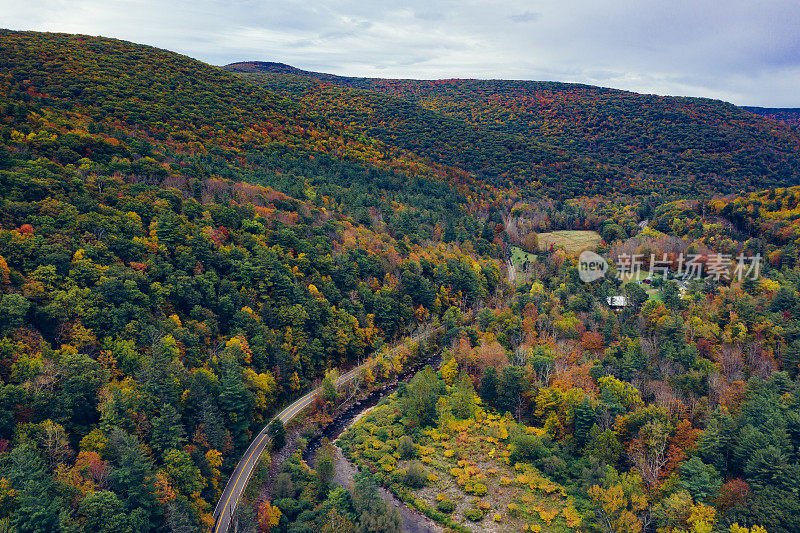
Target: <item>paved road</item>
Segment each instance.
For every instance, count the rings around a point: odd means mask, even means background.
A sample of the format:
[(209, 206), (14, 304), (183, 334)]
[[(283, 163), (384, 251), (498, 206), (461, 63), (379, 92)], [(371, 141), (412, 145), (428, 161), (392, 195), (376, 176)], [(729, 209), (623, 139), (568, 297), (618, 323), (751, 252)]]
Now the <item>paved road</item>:
[[(213, 514), (215, 524), (212, 530), (215, 533), (227, 533), (238, 502), (257, 463), (264, 450), (271, 440), (267, 433), (268, 423), (254, 439), (240, 460), (230, 478), (218, 502)], [(316, 388), (287, 407), (276, 416), (285, 424), (286, 424), (305, 408), (311, 404), (322, 389)], [(336, 388), (350, 381), (358, 375), (362, 369), (371, 364), (373, 360), (359, 366), (340, 376), (336, 382)], [(411, 338), (416, 341), (427, 337), (436, 330), (429, 328), (419, 334)], [(392, 349), (388, 354), (392, 357), (402, 345)]]

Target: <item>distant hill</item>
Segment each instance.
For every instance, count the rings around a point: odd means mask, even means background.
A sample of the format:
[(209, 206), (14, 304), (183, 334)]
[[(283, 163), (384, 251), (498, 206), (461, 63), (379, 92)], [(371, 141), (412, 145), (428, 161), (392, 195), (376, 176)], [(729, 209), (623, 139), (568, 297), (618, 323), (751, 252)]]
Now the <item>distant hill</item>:
[(798, 183), (800, 136), (789, 125), (776, 128), (775, 124), (731, 104), (709, 99), (653, 96), (579, 84), (498, 80), (403, 80), (345, 77), (305, 71), (277, 63), (246, 62), (229, 65), (223, 68), (288, 97), (306, 109), (347, 124), (381, 140), (424, 155), (440, 163), (462, 167), (499, 188), (515, 187), (525, 194), (543, 193), (562, 197), (619, 192), (642, 194), (657, 191), (672, 194), (727, 192)]
[(240, 62), (232, 63), (223, 67), (225, 70), (250, 73), (260, 73), (291, 74), (305, 76), (323, 80), (334, 79), (345, 81), (347, 78), (334, 75), (303, 70), (284, 63), (276, 62), (252, 61)]
[(758, 115), (780, 122), (794, 126), (800, 126), (800, 108), (775, 108), (749, 107), (745, 106), (744, 109)]
[(13, 130), (36, 131), (43, 126), (33, 117), (48, 117), (47, 141), (33, 139), (13, 147), (30, 157), (50, 157), (63, 164), (76, 164), (89, 153), (128, 160), (118, 168), (147, 180), (168, 178), (184, 180), (220, 178), (264, 184), (302, 200), (309, 194), (332, 197), (344, 210), (382, 209), (389, 220), (394, 209), (387, 198), (415, 207), (414, 217), (446, 216), (463, 198), (452, 184), (469, 182), (469, 174), (457, 168), (447, 168), (306, 111), (296, 104), (221, 69), (175, 53), (119, 40), (72, 35), (5, 31), (0, 31), (0, 109), (7, 113), (3, 133), (9, 145)]

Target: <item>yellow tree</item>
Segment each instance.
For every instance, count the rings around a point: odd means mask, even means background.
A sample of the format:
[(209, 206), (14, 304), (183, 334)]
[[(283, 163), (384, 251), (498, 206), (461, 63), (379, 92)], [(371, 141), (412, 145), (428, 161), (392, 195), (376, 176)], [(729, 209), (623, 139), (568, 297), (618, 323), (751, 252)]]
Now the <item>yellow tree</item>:
[(619, 475), (614, 472), (606, 479), (605, 487), (596, 484), (589, 489), (589, 495), (595, 507), (595, 512), (598, 522), (602, 529), (608, 533), (640, 533), (645, 525), (643, 519), (648, 509), (648, 502), (641, 483), (641, 478), (637, 475), (623, 474)]

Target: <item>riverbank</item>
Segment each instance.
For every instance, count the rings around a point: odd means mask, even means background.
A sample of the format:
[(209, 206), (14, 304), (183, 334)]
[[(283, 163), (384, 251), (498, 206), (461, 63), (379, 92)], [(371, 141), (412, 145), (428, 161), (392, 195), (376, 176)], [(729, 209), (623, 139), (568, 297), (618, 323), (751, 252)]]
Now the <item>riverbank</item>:
[[(408, 507), (399, 499), (383, 487), (379, 487), (378, 492), (381, 498), (389, 505), (397, 509), (402, 519), (402, 532), (407, 533), (443, 533), (445, 529), (421, 513)], [(352, 488), (354, 477), (358, 470), (343, 454), (340, 448), (334, 447), (335, 470), (333, 481), (337, 484), (349, 490)]]
[[(417, 363), (392, 382), (371, 393), (345, 410), (315, 436), (309, 443), (303, 454), (304, 460), (311, 465), (315, 464), (316, 453), (324, 437), (336, 444), (338, 437), (370, 411), (375, 408), (382, 399), (396, 391), (400, 384), (406, 382), (427, 365), (438, 367), (442, 360), (441, 351)], [(389, 505), (397, 509), (401, 516), (403, 532), (418, 533), (444, 533), (444, 528), (422, 513), (410, 507), (382, 485), (378, 490), (380, 497)], [(338, 446), (334, 446), (335, 469), (333, 482), (349, 490), (352, 489), (354, 477), (358, 470), (344, 455)]]
[[(263, 473), (248, 491), (250, 495), (243, 503), (242, 521), (237, 516), (237, 523), (248, 531), (253, 524), (247, 522), (254, 520), (256, 509), (264, 502), (273, 501), (273, 484), (287, 461), (291, 461), (298, 452), (305, 464), (315, 464), (314, 456), (324, 438), (334, 442), (342, 432), (387, 396), (396, 391), (400, 384), (406, 382), (427, 365), (440, 366), (442, 355), (437, 346), (431, 351), (426, 349), (427, 356), (420, 358), (391, 380), (373, 389), (360, 390), (360, 380), (352, 380), (356, 369), (351, 370), (337, 380), (337, 389), (340, 382), (350, 388), (349, 392), (340, 390), (340, 398), (348, 398), (345, 402), (334, 407), (319, 400), (318, 396), (307, 395), (299, 401), (311, 408), (303, 412), (295, 407), (292, 416), (286, 418), (287, 441), (283, 448), (271, 454)], [(402, 501), (384, 489), (380, 489), (380, 496), (389, 505), (398, 509), (402, 520), (403, 531), (441, 533), (442, 528), (422, 514), (404, 505)], [(345, 459), (344, 455), (337, 448), (338, 456), (334, 463), (336, 483), (347, 489), (351, 489), (357, 469)], [(413, 339), (416, 343), (442, 329), (437, 328)], [(388, 353), (398, 351), (399, 346)]]
[[(324, 437), (335, 444), (340, 435), (378, 405), (379, 401), (396, 391), (400, 384), (406, 382), (427, 365), (438, 367), (443, 359), (440, 351), (411, 367), (394, 381), (372, 392), (364, 398), (346, 409), (324, 428), (308, 444), (303, 454), (304, 460), (311, 465), (315, 464), (316, 453)], [(420, 512), (411, 508), (387, 489), (381, 486), (377, 489), (380, 497), (389, 505), (397, 509), (401, 516), (403, 532), (418, 533), (444, 533), (444, 528)], [(334, 446), (335, 471), (333, 481), (348, 490), (352, 489), (354, 477), (358, 470), (344, 455), (338, 446)]]

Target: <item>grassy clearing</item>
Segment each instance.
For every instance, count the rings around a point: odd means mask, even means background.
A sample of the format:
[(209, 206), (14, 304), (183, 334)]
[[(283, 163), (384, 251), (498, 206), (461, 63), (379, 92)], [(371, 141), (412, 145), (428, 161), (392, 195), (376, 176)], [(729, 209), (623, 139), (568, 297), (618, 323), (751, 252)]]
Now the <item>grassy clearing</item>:
[(651, 300), (658, 302), (662, 302), (663, 304), (663, 294), (661, 290), (659, 289), (651, 289), (646, 291), (648, 295), (648, 299)]
[(622, 278), (622, 286), (626, 285), (629, 283), (634, 282), (641, 281), (645, 279), (649, 276), (649, 271), (645, 269), (641, 269), (634, 274), (625, 274)]
[[(570, 532), (579, 526), (581, 517), (572, 498), (567, 496), (564, 487), (550, 480), (528, 463), (510, 464), (509, 431), (522, 431), (536, 435), (544, 430), (516, 424), (512, 418), (481, 410), (471, 419), (449, 421), (446, 429), (431, 428), (416, 432), (414, 458), (401, 457), (399, 440), (408, 430), (402, 423), (396, 399), (392, 397), (387, 404), (377, 407), (349, 429), (338, 441), (346, 456), (353, 462), (378, 474), (383, 484), (413, 507), (448, 527), (472, 531), (515, 532), (523, 531), (546, 532)], [(405, 481), (406, 471), (413, 462), (422, 463), (428, 480), (423, 487), (412, 488)]]
[(585, 249), (594, 250), (601, 242), (601, 236), (596, 231), (582, 230), (561, 230), (552, 232), (538, 234), (538, 242), (540, 251), (549, 249), (551, 245), (562, 245), (569, 253), (577, 253)]
[(518, 247), (512, 245), (511, 250), (511, 260), (514, 267), (518, 272), (522, 272), (522, 265), (527, 261), (533, 262), (537, 259), (537, 255), (529, 253)]

